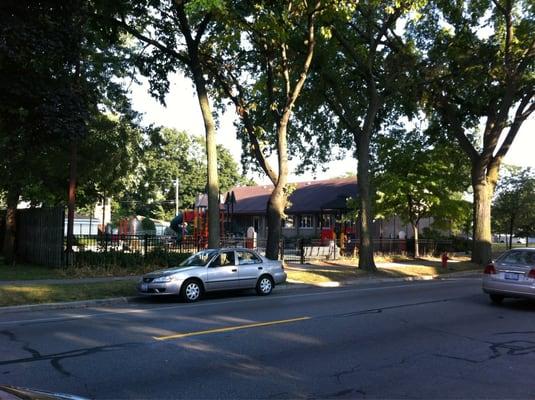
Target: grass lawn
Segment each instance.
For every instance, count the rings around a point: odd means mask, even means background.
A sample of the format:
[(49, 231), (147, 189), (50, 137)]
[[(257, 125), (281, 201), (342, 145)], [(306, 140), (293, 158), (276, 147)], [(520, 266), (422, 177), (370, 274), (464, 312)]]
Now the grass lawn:
[(442, 268), (440, 259), (430, 257), (415, 259), (407, 257), (383, 258), (377, 257), (376, 262), (378, 271), (375, 273), (370, 273), (357, 268), (358, 260), (354, 259), (344, 259), (328, 262), (315, 262), (307, 265), (289, 264), (287, 269), (288, 279), (312, 284), (323, 283), (331, 281), (340, 282), (349, 281), (361, 278), (384, 277), (412, 277), (433, 276), (455, 272), (468, 271), (481, 271), (481, 267), (468, 261), (468, 258), (460, 258), (449, 260), (447, 270)]
[(114, 277), (139, 275), (162, 268), (161, 266), (148, 266), (133, 268), (127, 268), (115, 266), (111, 267), (91, 267), (69, 268), (56, 268), (27, 264), (18, 264), (14, 266), (6, 265), (0, 263), (0, 281), (21, 280), (58, 279), (92, 278), (95, 277)]
[(22, 264), (14, 265), (16, 266), (0, 264), (0, 281), (5, 280), (23, 280), (46, 279), (65, 279), (65, 270), (60, 268), (52, 268), (41, 266)]
[(328, 265), (316, 265), (313, 269), (306, 266), (289, 266), (291, 267), (286, 269), (288, 280), (303, 282), (309, 284), (314, 284), (330, 282), (340, 282), (353, 280), (361, 277), (372, 276), (368, 273), (358, 269), (353, 266), (342, 266), (333, 268)]
[(136, 295), (135, 283), (131, 281), (116, 281), (112, 282), (84, 284), (42, 285), (4, 285), (0, 286), (0, 307), (5, 306), (72, 301), (118, 297)]

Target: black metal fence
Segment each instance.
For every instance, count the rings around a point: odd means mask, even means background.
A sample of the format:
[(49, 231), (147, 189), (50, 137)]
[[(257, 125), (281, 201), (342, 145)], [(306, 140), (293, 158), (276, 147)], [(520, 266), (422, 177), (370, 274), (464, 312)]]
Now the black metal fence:
[[(102, 235), (75, 235), (73, 262), (75, 266), (93, 266), (114, 264), (131, 265), (147, 264), (156, 265), (175, 265), (190, 254), (208, 247), (206, 239), (187, 236), (180, 240), (173, 236), (151, 235), (147, 234), (139, 235), (104, 234)], [(28, 227), (19, 230), (18, 241), (19, 245), (18, 254), (24, 259), (37, 264), (59, 266), (64, 262), (64, 254), (66, 242), (63, 232), (64, 213), (59, 209), (39, 216), (29, 213), (21, 217), (22, 226)], [(312, 260), (331, 260), (343, 257), (356, 257), (358, 253), (358, 242), (353, 239), (348, 239), (340, 246), (339, 242), (323, 242), (319, 239), (297, 238), (286, 238), (281, 240), (279, 247), (280, 258), (290, 262), (306, 263)], [(381, 255), (414, 254), (414, 240), (386, 239), (374, 239), (373, 244), (375, 253)], [(419, 243), (420, 255), (439, 254), (443, 252), (459, 251), (463, 245), (453, 240), (437, 240), (421, 239)], [(265, 256), (266, 240), (254, 240), (241, 237), (224, 237), (220, 243), (220, 247), (241, 247), (253, 249)]]
[[(197, 238), (187, 236), (180, 240), (173, 236), (105, 234), (106, 235), (76, 235), (74, 243), (75, 263), (77, 254), (94, 253), (135, 254), (139, 256), (147, 256), (155, 253), (164, 254), (189, 254), (207, 248), (207, 242), (205, 238)], [(280, 258), (292, 262), (305, 262), (313, 260), (331, 260), (343, 257), (358, 256), (358, 243), (349, 239), (341, 246), (333, 241), (327, 242), (318, 239), (286, 238), (281, 240), (279, 247)], [(388, 239), (374, 239), (373, 244), (375, 253), (383, 255), (405, 254), (414, 255), (414, 240)], [(220, 247), (241, 247), (253, 249), (265, 256), (266, 240), (227, 237), (220, 240)], [(440, 241), (423, 239), (418, 242), (420, 255), (436, 255), (446, 251), (453, 251), (454, 244), (452, 240), (444, 240)]]
[(144, 255), (154, 251), (166, 251), (182, 253), (191, 253), (206, 247), (202, 241), (197, 241), (192, 238), (185, 238), (179, 241), (173, 236), (157, 235), (141, 234), (143, 235), (119, 234), (105, 234), (103, 235), (75, 235), (73, 250), (75, 253), (91, 251), (94, 252), (109, 252), (111, 251), (125, 253), (136, 253)]

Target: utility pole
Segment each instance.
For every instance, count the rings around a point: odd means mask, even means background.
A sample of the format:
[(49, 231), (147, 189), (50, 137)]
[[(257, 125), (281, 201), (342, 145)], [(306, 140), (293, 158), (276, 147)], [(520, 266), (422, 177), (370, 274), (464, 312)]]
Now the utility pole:
[(175, 216), (178, 215), (179, 211), (179, 179), (177, 176), (175, 183)]

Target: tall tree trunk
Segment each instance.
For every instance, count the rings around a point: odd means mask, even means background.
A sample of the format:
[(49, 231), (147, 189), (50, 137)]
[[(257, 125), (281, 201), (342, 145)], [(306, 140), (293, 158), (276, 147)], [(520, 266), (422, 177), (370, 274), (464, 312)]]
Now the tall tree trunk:
[(279, 255), (279, 246), (281, 234), (281, 224), (287, 202), (287, 195), (285, 191), (288, 177), (287, 133), (287, 128), (288, 118), (281, 122), (277, 132), (278, 138), (277, 146), (278, 150), (278, 160), (279, 170), (278, 179), (273, 191), (268, 202), (267, 219), (268, 217), (268, 235), (266, 247), (266, 257), (273, 260), (277, 260)]
[(207, 170), (208, 202), (208, 248), (217, 248), (220, 244), (220, 212), (219, 185), (217, 165), (217, 152), (215, 123), (211, 109), (204, 79), (200, 68), (193, 68), (194, 72), (194, 80), (205, 128), (206, 140)]
[(415, 258), (419, 258), (420, 257), (419, 248), (419, 228), (418, 223), (413, 223), (412, 226), (414, 234), (414, 256)]
[(278, 259), (279, 253), (279, 244), (280, 240), (282, 219), (286, 202), (284, 194), (281, 187), (277, 185), (270, 196), (267, 207), (267, 218), (268, 232), (266, 248), (266, 257), (273, 260)]
[(73, 259), (74, 230), (74, 216), (75, 212), (76, 190), (77, 168), (77, 146), (75, 140), (71, 144), (70, 153), (69, 181), (68, 194), (68, 202), (67, 225), (67, 230), (66, 259), (66, 265), (68, 266), (72, 265)]
[(489, 183), (485, 180), (473, 182), (474, 204), (474, 239), (472, 257), (472, 262), (482, 265), (490, 262), (492, 256), (491, 253), (491, 202), (493, 190), (491, 188)]
[(512, 217), (510, 218), (509, 231), (509, 249), (513, 248), (512, 247), (512, 244), (514, 228), (514, 217)]
[(3, 255), (6, 264), (14, 264), (16, 260), (16, 253), (15, 249), (16, 241), (16, 214), (19, 197), (19, 191), (11, 188), (7, 194), (7, 206), (5, 224), (5, 231), (3, 247)]
[(371, 230), (373, 214), (370, 185), (369, 157), (370, 139), (369, 133), (364, 130), (358, 136), (357, 150), (358, 154), (357, 180), (358, 194), (360, 205), (360, 217), (359, 252), (359, 268), (368, 271), (376, 271), (377, 269), (374, 260), (372, 236)]

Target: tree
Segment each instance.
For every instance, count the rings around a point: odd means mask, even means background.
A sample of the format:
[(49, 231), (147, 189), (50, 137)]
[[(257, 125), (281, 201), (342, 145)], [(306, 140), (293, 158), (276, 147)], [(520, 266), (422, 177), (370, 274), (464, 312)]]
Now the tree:
[[(294, 108), (303, 90), (313, 58), (319, 16), (329, 6), (319, 0), (314, 2), (296, 1), (285, 1), (277, 3), (262, 1), (238, 1), (227, 10), (226, 20), (213, 47), (221, 50), (209, 58), (209, 71), (214, 76), (222, 98), (230, 99), (240, 119), (240, 133), (246, 156), (254, 159), (272, 182), (274, 187), (267, 205), (268, 236), (265, 255), (271, 259), (278, 259), (281, 227), (288, 196), (288, 137)], [(271, 165), (267, 157), (273, 153), (277, 158), (277, 169)]]
[(424, 133), (417, 129), (410, 131), (394, 128), (378, 138), (377, 165), (377, 187), (379, 199), (377, 207), (378, 213), (387, 216), (399, 215), (402, 220), (410, 223), (414, 231), (415, 249), (415, 257), (419, 257), (419, 223), (422, 218), (432, 217), (438, 221), (460, 219), (457, 214), (464, 204), (461, 196), (469, 184), (469, 177), (468, 162), (463, 152), (448, 142), (434, 142), (430, 140), (429, 134)]
[[(36, 201), (50, 200), (50, 194), (60, 187), (65, 191), (65, 181), (69, 181), (68, 222), (67, 248), (72, 245), (72, 232), (78, 164), (78, 157), (83, 141), (87, 136), (93, 119), (98, 117), (102, 111), (131, 113), (120, 86), (112, 78), (124, 75), (123, 64), (116, 58), (120, 40), (107, 24), (95, 17), (95, 11), (103, 5), (99, 0), (63, 2), (55, 0), (35, 1), (8, 1), (2, 3), (0, 13), (0, 72), (3, 76), (0, 93), (0, 146), (3, 156), (0, 162), (0, 184), (8, 199), (8, 206), (4, 254), (7, 260), (12, 260), (15, 234), (15, 211), (20, 197), (30, 197)], [(52, 188), (46, 184), (55, 180), (60, 185)], [(69, 172), (66, 178), (66, 164)]]
[[(520, 0), (491, 0), (464, 2), (455, 2), (436, 0), (427, 5), (420, 20), (411, 29), (423, 57), (422, 69), (426, 84), (425, 102), (428, 114), (441, 122), (444, 132), (454, 138), (471, 161), (471, 176), (473, 192), (474, 242), (472, 261), (480, 264), (487, 263), (491, 257), (491, 202), (499, 176), (500, 166), (522, 124), (535, 109), (534, 95), (535, 91), (535, 15), (533, 2)], [(479, 134), (479, 126), (483, 127)]]
[(359, 2), (356, 6), (336, 15), (324, 32), (324, 40), (318, 47), (317, 59), (313, 67), (312, 83), (315, 94), (308, 96), (301, 113), (305, 122), (301, 129), (305, 136), (303, 142), (314, 144), (304, 153), (324, 159), (328, 151), (336, 145), (355, 152), (358, 163), (357, 169), (360, 217), (359, 250), (359, 268), (374, 271), (373, 246), (371, 235), (371, 226), (374, 215), (372, 204), (373, 192), (372, 177), (370, 173), (370, 155), (373, 138), (380, 130), (383, 123), (396, 121), (401, 115), (411, 117), (416, 109), (415, 78), (413, 74), (416, 59), (413, 43), (397, 33), (396, 26), (410, 11), (418, 8), (421, 1), (378, 1), (371, 0)]
[(493, 203), (493, 226), (495, 230), (501, 233), (507, 233), (509, 238), (509, 248), (512, 248), (513, 235), (528, 237), (535, 231), (534, 227), (535, 217), (535, 174), (530, 168), (522, 169), (518, 167), (506, 166), (506, 173), (497, 186), (496, 193)]
[[(148, 217), (171, 221), (175, 214), (175, 190), (174, 185), (177, 177), (179, 181), (179, 204), (186, 209), (192, 206), (197, 195), (205, 192), (207, 184), (205, 171), (206, 167), (205, 142), (202, 137), (192, 137), (185, 132), (167, 128), (150, 128), (143, 147), (140, 151), (141, 156), (138, 164), (130, 176), (130, 185), (115, 199), (121, 204), (116, 216), (142, 215)], [(228, 190), (233, 186), (242, 182), (237, 163), (232, 158), (228, 150), (218, 145), (218, 168), (222, 190)]]
[(85, 126), (85, 105), (88, 97), (78, 76), (80, 52), (79, 3), (75, 1), (63, 5), (51, 0), (38, 2), (20, 1), (3, 1), (0, 12), (0, 61), (2, 84), (0, 91), (0, 144), (3, 156), (1, 162), (1, 183), (7, 198), (6, 232), (3, 250), (5, 259), (10, 262), (14, 259), (14, 247), (16, 227), (15, 214), (20, 195), (33, 179), (32, 175), (39, 170), (39, 153), (51, 143), (83, 134)]
[(208, 202), (208, 247), (219, 247), (220, 234), (219, 213), (219, 184), (217, 170), (216, 127), (214, 115), (210, 102), (206, 66), (203, 53), (210, 53), (218, 50), (206, 44), (213, 35), (212, 25), (215, 15), (222, 6), (219, 0), (206, 1), (198, 0), (163, 0), (157, 1), (145, 0), (130, 3), (119, 1), (110, 2), (113, 11), (114, 21), (118, 27), (138, 40), (138, 55), (132, 59), (138, 67), (141, 73), (149, 77), (151, 93), (165, 105), (164, 99), (169, 87), (168, 74), (175, 71), (181, 71), (191, 78), (194, 84), (205, 127), (206, 143)]

